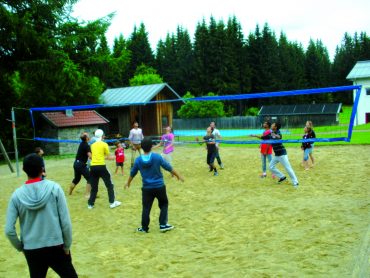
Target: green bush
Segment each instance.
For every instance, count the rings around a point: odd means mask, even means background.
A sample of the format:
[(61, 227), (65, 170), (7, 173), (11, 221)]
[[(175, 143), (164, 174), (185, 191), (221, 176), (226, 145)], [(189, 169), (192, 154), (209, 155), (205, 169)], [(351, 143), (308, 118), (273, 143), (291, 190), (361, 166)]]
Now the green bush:
[[(187, 100), (181, 107), (176, 114), (181, 118), (185, 119), (194, 118), (200, 118), (217, 117), (221, 117), (225, 116), (224, 105), (221, 101), (195, 101)], [(187, 92), (183, 98), (190, 99), (194, 97), (190, 92)], [(206, 96), (215, 96), (215, 94), (210, 92)]]

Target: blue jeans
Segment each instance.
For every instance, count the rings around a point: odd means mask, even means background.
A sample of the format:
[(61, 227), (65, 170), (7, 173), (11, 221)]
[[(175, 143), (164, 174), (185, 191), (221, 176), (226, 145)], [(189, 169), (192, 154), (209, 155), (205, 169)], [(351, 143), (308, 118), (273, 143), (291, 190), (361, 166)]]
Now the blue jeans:
[(306, 161), (309, 159), (309, 154), (312, 154), (313, 149), (311, 148), (313, 147), (309, 148), (308, 148), (304, 150), (304, 156), (303, 160)]
[(261, 154), (262, 168), (262, 172), (265, 173), (266, 173), (266, 158), (269, 162), (270, 163), (272, 159), (272, 155), (270, 154)]

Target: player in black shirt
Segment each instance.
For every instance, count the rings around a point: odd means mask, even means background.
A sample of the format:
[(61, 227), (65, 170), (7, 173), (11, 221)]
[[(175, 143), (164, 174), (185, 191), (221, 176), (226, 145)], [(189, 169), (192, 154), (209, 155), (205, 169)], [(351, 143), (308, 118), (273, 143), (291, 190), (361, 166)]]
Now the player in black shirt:
[(83, 132), (80, 137), (82, 141), (79, 146), (78, 149), (73, 167), (74, 169), (74, 178), (69, 188), (69, 195), (71, 195), (74, 189), (80, 181), (82, 176), (86, 179), (87, 183), (86, 186), (86, 190), (85, 197), (89, 199), (91, 189), (90, 180), (89, 182), (90, 177), (90, 173), (87, 164), (88, 159), (91, 158), (91, 151), (89, 143), (88, 145), (89, 138), (90, 140), (88, 133), (84, 132)]
[(212, 133), (212, 129), (213, 128), (209, 127), (207, 129), (207, 135), (203, 137), (203, 142), (200, 144), (205, 143), (206, 143), (207, 149), (207, 164), (208, 164), (210, 168), (210, 172), (214, 171), (214, 176), (218, 176), (218, 172), (216, 167), (215, 166), (214, 161), (216, 157), (217, 153), (216, 141), (214, 136)]

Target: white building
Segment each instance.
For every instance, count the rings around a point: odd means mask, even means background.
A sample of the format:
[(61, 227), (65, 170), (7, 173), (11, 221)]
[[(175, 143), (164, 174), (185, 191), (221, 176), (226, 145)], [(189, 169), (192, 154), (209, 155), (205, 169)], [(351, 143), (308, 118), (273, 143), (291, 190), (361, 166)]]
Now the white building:
[[(366, 61), (358, 61), (346, 78), (352, 81), (354, 85), (362, 85), (362, 89), (359, 102), (355, 120), (354, 125), (359, 125), (367, 123), (370, 123), (370, 60)], [(355, 98), (355, 91), (354, 96)]]

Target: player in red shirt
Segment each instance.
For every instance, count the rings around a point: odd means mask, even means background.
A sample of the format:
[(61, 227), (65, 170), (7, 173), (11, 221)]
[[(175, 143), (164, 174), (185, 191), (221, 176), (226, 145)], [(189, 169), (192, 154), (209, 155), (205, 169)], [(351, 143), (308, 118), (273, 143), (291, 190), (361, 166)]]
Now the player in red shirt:
[[(267, 159), (270, 163), (272, 159), (272, 144), (267, 144), (263, 143), (261, 144), (260, 145), (261, 158), (262, 166), (262, 173), (260, 176), (261, 178), (265, 178), (267, 176), (266, 171), (266, 165)], [(270, 134), (271, 132), (271, 123), (267, 121), (263, 123), (263, 127), (265, 130), (262, 136), (266, 136)], [(261, 136), (255, 135), (251, 135), (251, 136), (259, 138), (261, 138)], [(273, 176), (272, 174), (272, 178), (275, 178), (274, 174)]]
[(121, 168), (121, 172), (123, 176), (124, 173), (123, 167), (124, 165), (125, 157), (124, 153), (124, 149), (121, 143), (119, 142), (118, 142), (114, 145), (116, 145), (115, 155), (116, 159), (116, 167), (115, 174), (117, 174), (119, 168)]

